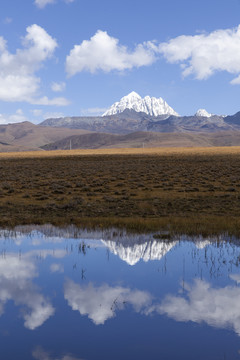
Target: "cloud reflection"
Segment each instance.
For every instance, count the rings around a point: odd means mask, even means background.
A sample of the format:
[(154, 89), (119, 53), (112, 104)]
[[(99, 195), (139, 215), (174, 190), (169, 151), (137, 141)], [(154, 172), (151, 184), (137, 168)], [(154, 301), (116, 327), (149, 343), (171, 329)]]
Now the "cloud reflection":
[(137, 290), (133, 290), (119, 286), (114, 287), (104, 284), (102, 286), (96, 287), (91, 283), (87, 286), (81, 286), (71, 280), (66, 280), (64, 287), (64, 296), (73, 310), (79, 311), (81, 315), (86, 315), (97, 325), (104, 324), (106, 320), (114, 317), (117, 310), (123, 310), (126, 303), (132, 305), (136, 312), (141, 312), (147, 306), (151, 304), (152, 298), (150, 294), (146, 292)]
[(64, 268), (62, 264), (56, 263), (54, 263), (50, 265), (50, 271), (53, 273), (62, 273), (64, 272)]
[(77, 358), (70, 355), (65, 355), (61, 357), (54, 357), (49, 353), (45, 351), (45, 350), (40, 347), (37, 347), (32, 353), (33, 358), (37, 360), (82, 360), (84, 359)]
[(149, 309), (148, 313), (156, 311), (161, 314), (165, 314), (177, 321), (183, 321), (181, 322), (191, 321), (199, 323), (204, 322), (211, 326), (222, 328), (233, 328), (240, 337), (240, 288), (236, 286), (227, 286), (223, 288), (213, 288), (208, 282), (196, 279), (193, 285), (187, 285), (186, 288), (187, 293), (185, 298), (182, 294), (182, 296), (167, 295), (161, 304), (153, 306)]
[(8, 301), (13, 300), (15, 304), (22, 307), (21, 313), (24, 320), (24, 326), (29, 329), (32, 330), (42, 325), (48, 318), (54, 314), (54, 309), (50, 302), (41, 294), (39, 292), (36, 286), (32, 283), (32, 279), (37, 276), (36, 268), (32, 260), (27, 256), (20, 257), (15, 254), (8, 254), (7, 258), (0, 258), (0, 314), (4, 314), (4, 306)]

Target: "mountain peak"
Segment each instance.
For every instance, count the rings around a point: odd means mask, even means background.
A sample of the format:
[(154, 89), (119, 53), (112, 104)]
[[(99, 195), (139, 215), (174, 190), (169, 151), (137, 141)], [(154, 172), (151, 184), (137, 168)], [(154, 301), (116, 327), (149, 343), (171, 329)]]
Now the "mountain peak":
[(196, 112), (195, 116), (204, 117), (211, 117), (213, 114), (208, 113), (205, 109), (200, 109)]
[(126, 96), (122, 97), (119, 102), (114, 103), (102, 116), (108, 116), (117, 114), (122, 112), (127, 109), (131, 109), (137, 112), (143, 112), (147, 114), (153, 116), (166, 115), (172, 115), (179, 116), (162, 98), (158, 98), (147, 96), (143, 98), (138, 94), (133, 91)]
[(128, 98), (131, 99), (129, 98), (133, 99), (131, 98), (137, 99), (141, 99), (141, 96), (137, 93), (134, 91), (132, 91), (132, 92), (125, 96), (125, 98)]

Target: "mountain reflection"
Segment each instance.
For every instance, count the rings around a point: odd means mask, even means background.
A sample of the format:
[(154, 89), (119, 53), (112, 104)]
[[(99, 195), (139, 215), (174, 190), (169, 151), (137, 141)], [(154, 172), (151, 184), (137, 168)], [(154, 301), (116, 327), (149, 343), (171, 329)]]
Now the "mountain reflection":
[[(204, 322), (211, 326), (222, 328), (233, 328), (240, 337), (240, 288), (236, 286), (228, 286), (221, 288), (215, 288), (205, 281), (197, 279), (192, 285), (187, 284), (185, 288), (186, 290), (186, 297), (182, 296), (167, 295), (161, 303), (157, 305), (154, 305), (150, 308), (148, 313), (156, 312), (160, 314), (165, 314), (169, 317), (181, 322), (185, 322), (190, 321), (199, 323)], [(232, 275), (231, 278), (239, 280), (239, 275)]]
[(32, 353), (33, 358), (37, 360), (82, 360), (84, 359), (77, 358), (71, 355), (64, 355), (60, 357), (58, 356), (59, 357), (52, 356), (49, 352), (45, 351), (42, 347), (37, 347)]
[(169, 243), (157, 241), (153, 240), (154, 241), (147, 241), (143, 243), (139, 243), (127, 242), (123, 240), (122, 242), (118, 241), (108, 241), (102, 240), (102, 242), (110, 251), (128, 264), (132, 266), (139, 262), (141, 259), (146, 262), (153, 260), (160, 260), (179, 242), (175, 241)]
[(64, 289), (64, 297), (68, 302), (68, 303), (73, 310), (77, 310), (82, 315), (86, 315), (97, 325), (104, 324), (105, 321), (115, 316), (116, 311), (123, 310), (126, 305), (131, 305), (136, 312), (141, 312), (152, 303), (152, 296), (147, 292), (136, 290), (132, 290), (129, 288), (125, 288), (120, 286), (112, 287), (106, 284), (99, 286), (95, 286), (91, 283), (87, 286), (81, 286), (69, 279), (65, 282)]

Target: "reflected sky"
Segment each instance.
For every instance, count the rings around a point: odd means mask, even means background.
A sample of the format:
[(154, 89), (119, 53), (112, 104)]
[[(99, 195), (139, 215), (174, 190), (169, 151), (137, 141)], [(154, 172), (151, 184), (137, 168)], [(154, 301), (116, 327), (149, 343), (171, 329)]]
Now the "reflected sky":
[(12, 231), (0, 230), (0, 324), (1, 354), (5, 360), (18, 358), (44, 360), (121, 359), (240, 359), (239, 351), (240, 347), (240, 242), (236, 239), (230, 242), (225, 239), (205, 239), (199, 238), (192, 241), (184, 237), (164, 241), (156, 240), (153, 235), (131, 235), (113, 230), (102, 232), (90, 232), (69, 227), (65, 229), (58, 229), (49, 225), (44, 227), (21, 227)]

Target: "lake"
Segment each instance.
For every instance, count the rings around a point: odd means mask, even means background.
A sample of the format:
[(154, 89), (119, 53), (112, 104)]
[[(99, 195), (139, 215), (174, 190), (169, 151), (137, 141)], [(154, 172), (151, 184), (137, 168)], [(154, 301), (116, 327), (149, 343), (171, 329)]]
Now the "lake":
[(123, 231), (112, 230), (91, 232), (77, 229), (72, 226), (60, 229), (48, 225), (19, 227), (12, 231), (0, 230), (0, 322), (1, 358), (5, 360), (28, 359), (46, 360), (141, 359), (195, 359), (232, 359), (240, 359), (240, 241), (236, 239), (229, 239), (223, 236), (213, 239), (179, 237), (168, 239), (161, 233), (161, 240), (152, 234), (130, 235)]

